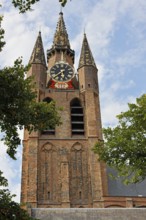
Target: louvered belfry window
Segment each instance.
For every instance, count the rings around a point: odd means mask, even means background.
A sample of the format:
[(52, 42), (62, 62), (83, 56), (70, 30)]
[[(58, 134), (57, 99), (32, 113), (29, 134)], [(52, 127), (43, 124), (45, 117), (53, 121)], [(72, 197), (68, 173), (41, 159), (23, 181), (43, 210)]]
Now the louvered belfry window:
[(84, 135), (84, 120), (83, 107), (82, 107), (79, 99), (77, 98), (76, 98), (72, 100), (70, 105), (71, 109), (71, 121), (72, 135)]

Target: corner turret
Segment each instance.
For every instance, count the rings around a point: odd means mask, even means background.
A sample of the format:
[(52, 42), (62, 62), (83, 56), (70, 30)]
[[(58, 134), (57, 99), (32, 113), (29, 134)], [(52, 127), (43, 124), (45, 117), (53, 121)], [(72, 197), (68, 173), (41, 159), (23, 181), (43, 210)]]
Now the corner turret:
[(43, 45), (41, 34), (41, 32), (39, 32), (38, 36), (35, 43), (32, 53), (30, 58), (29, 63), (31, 66), (29, 70), (27, 75), (30, 76), (34, 76), (34, 80), (36, 84), (39, 89), (44, 89), (46, 86), (47, 70), (45, 57)]
[(98, 80), (97, 76), (98, 70), (95, 63), (92, 53), (90, 49), (86, 35), (85, 33), (84, 35), (83, 41), (82, 45), (80, 58), (78, 68), (79, 79), (80, 89), (81, 91), (86, 90), (90, 90), (92, 89), (95, 90), (97, 93), (98, 89)]
[(80, 58), (79, 63), (78, 69), (84, 66), (90, 66), (90, 65), (96, 68), (96, 64), (95, 64), (93, 56), (89, 46), (87, 38), (85, 33), (84, 32), (84, 36), (82, 45)]
[(46, 62), (45, 57), (43, 45), (41, 34), (40, 30), (39, 33), (39, 34), (36, 41), (34, 48), (32, 52), (32, 55), (31, 55), (29, 63), (32, 64), (41, 64), (45, 66), (46, 66)]

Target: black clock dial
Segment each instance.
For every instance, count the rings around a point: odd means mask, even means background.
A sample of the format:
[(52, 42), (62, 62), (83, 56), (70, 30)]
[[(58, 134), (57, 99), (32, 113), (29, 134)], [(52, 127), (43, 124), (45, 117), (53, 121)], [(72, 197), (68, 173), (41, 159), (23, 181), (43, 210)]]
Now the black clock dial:
[(74, 73), (73, 68), (69, 65), (65, 63), (58, 63), (54, 65), (50, 70), (50, 75), (53, 80), (59, 82), (57, 81), (62, 82), (66, 82), (70, 80), (71, 80), (72, 76), (73, 78)]

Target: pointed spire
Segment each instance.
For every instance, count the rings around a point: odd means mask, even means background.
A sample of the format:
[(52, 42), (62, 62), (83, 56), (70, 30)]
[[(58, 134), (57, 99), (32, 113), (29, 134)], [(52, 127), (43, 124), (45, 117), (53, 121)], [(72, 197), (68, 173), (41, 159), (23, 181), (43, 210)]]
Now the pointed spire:
[(82, 45), (81, 53), (80, 57), (79, 64), (78, 68), (80, 68), (85, 65), (89, 65), (87, 66), (91, 65), (95, 67), (96, 69), (96, 64), (95, 64), (93, 56), (89, 46), (87, 38), (85, 33), (84, 32), (84, 37)]
[(50, 57), (54, 56), (54, 52), (55, 53), (59, 51), (64, 52), (62, 53), (66, 54), (72, 58), (72, 62), (74, 63), (74, 59), (75, 51), (70, 48), (70, 44), (67, 32), (65, 25), (65, 23), (63, 18), (63, 14), (61, 11), (59, 14), (59, 19), (57, 23), (56, 31), (54, 37), (53, 44), (51, 49), (47, 50), (47, 59), (49, 62)]
[(59, 20), (57, 24), (56, 31), (54, 37), (53, 45), (54, 47), (58, 47), (58, 46), (63, 48), (65, 47), (66, 49), (66, 47), (70, 48), (70, 45), (67, 32), (65, 25), (65, 23), (63, 18), (63, 14), (61, 11), (59, 14)]
[(43, 45), (41, 34), (41, 33), (39, 30), (39, 34), (36, 41), (31, 57), (29, 63), (33, 64), (32, 63), (42, 64), (46, 66), (46, 62), (45, 57)]

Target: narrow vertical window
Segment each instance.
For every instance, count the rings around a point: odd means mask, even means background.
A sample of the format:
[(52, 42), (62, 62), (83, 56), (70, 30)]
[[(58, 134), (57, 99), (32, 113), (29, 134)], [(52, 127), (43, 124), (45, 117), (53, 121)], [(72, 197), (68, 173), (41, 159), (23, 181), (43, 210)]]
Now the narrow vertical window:
[(79, 198), (81, 201), (82, 195), (81, 190), (79, 193)]
[(49, 190), (48, 195), (48, 200), (50, 200), (51, 199), (50, 192)]
[[(55, 135), (55, 128), (45, 128), (47, 129), (43, 130), (42, 134)], [(54, 101), (50, 98), (48, 97), (46, 98), (42, 101), (49, 103), (52, 101)]]
[(80, 100), (76, 98), (72, 100), (70, 105), (71, 109), (71, 121), (72, 135), (84, 135), (84, 119), (83, 108), (80, 103)]

